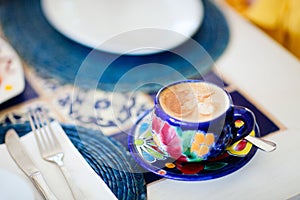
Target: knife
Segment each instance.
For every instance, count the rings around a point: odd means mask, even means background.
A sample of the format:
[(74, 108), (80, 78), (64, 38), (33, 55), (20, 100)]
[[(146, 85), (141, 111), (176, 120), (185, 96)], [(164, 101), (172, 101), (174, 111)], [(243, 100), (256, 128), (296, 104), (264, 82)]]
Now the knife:
[(8, 130), (5, 136), (5, 143), (9, 153), (15, 162), (18, 166), (31, 180), (42, 195), (46, 200), (57, 200), (56, 196), (52, 193), (38, 168), (37, 168), (29, 156), (22, 144), (19, 138), (19, 137), (14, 129), (9, 129), (11, 130)]

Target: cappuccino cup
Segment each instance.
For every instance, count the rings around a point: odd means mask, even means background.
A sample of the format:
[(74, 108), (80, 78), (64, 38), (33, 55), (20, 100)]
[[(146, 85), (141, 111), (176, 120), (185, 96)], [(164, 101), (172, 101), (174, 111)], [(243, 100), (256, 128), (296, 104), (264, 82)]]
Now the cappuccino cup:
[[(155, 104), (152, 113), (152, 133), (154, 141), (161, 150), (169, 154), (170, 157), (183, 162), (197, 162), (213, 158), (224, 152), (226, 148), (250, 134), (256, 124), (254, 114), (247, 108), (240, 106), (233, 105), (230, 95), (223, 89), (215, 84), (198, 80), (186, 80), (171, 84), (159, 90), (155, 98)], [(243, 127), (236, 127), (234, 123), (240, 119), (243, 123)]]

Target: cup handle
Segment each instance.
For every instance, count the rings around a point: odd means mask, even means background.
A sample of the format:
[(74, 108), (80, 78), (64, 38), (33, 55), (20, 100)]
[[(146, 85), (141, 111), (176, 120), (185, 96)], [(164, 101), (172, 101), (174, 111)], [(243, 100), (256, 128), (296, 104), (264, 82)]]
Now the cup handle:
[[(234, 111), (233, 124), (233, 129), (236, 133), (233, 137), (232, 144), (242, 139), (248, 135), (254, 130), (256, 121), (255, 118), (255, 116), (252, 111), (247, 108), (240, 106), (233, 106)], [(235, 127), (235, 122), (237, 121), (239, 120), (243, 121), (244, 124), (240, 127), (239, 128)]]

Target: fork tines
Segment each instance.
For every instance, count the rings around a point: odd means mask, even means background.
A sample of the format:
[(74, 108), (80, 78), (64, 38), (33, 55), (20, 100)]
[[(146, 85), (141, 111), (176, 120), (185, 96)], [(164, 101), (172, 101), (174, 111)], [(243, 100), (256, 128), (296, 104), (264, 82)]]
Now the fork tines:
[(30, 111), (28, 114), (30, 125), (35, 136), (39, 147), (40, 151), (45, 150), (44, 147), (46, 146), (50, 146), (54, 147), (58, 143), (54, 133), (51, 127), (51, 126), (50, 122), (43, 109), (35, 112), (34, 111)]

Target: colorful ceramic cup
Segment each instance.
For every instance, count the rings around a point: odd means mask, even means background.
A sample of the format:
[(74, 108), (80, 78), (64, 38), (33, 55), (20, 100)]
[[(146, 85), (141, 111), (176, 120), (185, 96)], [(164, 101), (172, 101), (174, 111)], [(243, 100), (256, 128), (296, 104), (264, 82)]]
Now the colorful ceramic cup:
[[(196, 162), (213, 158), (225, 151), (227, 147), (251, 133), (256, 123), (254, 114), (248, 109), (244, 107), (233, 105), (230, 95), (220, 87), (211, 83), (195, 80), (186, 80), (171, 84), (161, 89), (157, 94), (155, 100), (155, 105), (152, 114), (152, 132), (154, 140), (158, 147), (163, 151), (167, 152), (170, 156), (176, 160), (188, 162)], [(242, 121), (244, 126), (238, 127), (234, 126), (236, 121)]]

